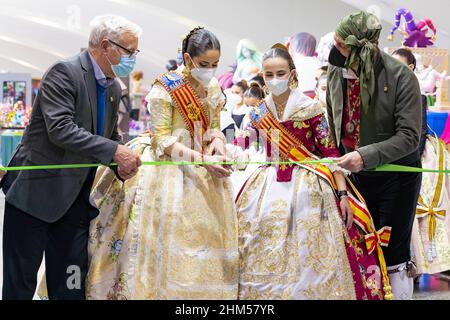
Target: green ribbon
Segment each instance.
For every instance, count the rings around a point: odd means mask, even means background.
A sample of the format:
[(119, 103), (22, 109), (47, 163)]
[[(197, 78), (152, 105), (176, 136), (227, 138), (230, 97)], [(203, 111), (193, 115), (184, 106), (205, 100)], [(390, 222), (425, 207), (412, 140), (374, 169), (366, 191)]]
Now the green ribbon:
[(450, 173), (450, 170), (442, 170), (434, 169), (422, 168), (412, 167), (397, 165), (388, 164), (379, 167), (372, 170), (370, 171), (385, 172), (397, 172), (418, 173), (443, 173), (447, 174)]
[[(142, 166), (165, 166), (169, 165), (171, 166), (194, 165), (239, 165), (243, 164), (248, 165), (252, 164), (261, 165), (305, 164), (317, 164), (334, 163), (336, 162), (330, 159), (326, 159), (324, 160), (315, 160), (295, 162), (237, 162), (191, 162), (185, 161), (175, 162), (171, 161), (147, 162), (142, 162)], [(66, 164), (62, 165), (46, 165), (28, 166), (6, 167), (0, 167), (0, 170), (5, 171), (17, 171), (40, 170), (70, 169), (90, 168), (94, 168), (103, 166), (103, 164)], [(109, 167), (117, 166), (117, 163), (111, 163)]]
[[(295, 162), (291, 161), (267, 162), (189, 162), (185, 161), (177, 162), (168, 161), (152, 162), (142, 162), (142, 166), (169, 166), (198, 165), (272, 165), (307, 164), (336, 164), (337, 162), (331, 159), (323, 159), (321, 160), (312, 160)], [(0, 167), (0, 171), (18, 171), (41, 170), (71, 169), (92, 168), (97, 168), (103, 166), (102, 164), (64, 164), (62, 165), (47, 165), (27, 166), (5, 167)], [(385, 172), (397, 172), (420, 173), (450, 173), (450, 170), (442, 170), (412, 167), (397, 165), (387, 164), (371, 170), (366, 171)], [(112, 167), (117, 166), (117, 163), (112, 163), (108, 166)]]

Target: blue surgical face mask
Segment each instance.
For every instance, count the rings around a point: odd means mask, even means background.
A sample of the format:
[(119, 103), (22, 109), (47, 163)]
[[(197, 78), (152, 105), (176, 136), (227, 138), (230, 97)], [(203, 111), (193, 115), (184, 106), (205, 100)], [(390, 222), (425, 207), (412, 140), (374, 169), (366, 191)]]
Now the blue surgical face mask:
[(120, 62), (116, 65), (111, 64), (112, 69), (114, 73), (117, 77), (127, 77), (134, 69), (136, 62), (136, 58), (135, 56), (131, 57), (128, 56), (130, 55), (121, 55)]

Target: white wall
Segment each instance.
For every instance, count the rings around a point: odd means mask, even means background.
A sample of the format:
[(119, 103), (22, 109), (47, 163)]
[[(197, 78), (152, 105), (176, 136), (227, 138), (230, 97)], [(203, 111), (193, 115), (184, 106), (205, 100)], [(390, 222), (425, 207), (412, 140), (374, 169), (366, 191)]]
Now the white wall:
[[(0, 69), (18, 72), (31, 72), (38, 77), (57, 59), (77, 53), (81, 47), (86, 47), (89, 21), (96, 15), (106, 13), (120, 14), (131, 19), (143, 27), (144, 33), (140, 46), (142, 50), (138, 63), (138, 68), (144, 71), (147, 79), (153, 78), (163, 70), (167, 60), (175, 57), (183, 36), (193, 27), (199, 25), (206, 25), (217, 34), (222, 43), (223, 58), (219, 72), (223, 72), (233, 62), (236, 43), (243, 37), (251, 39), (264, 51), (274, 43), (283, 41), (284, 37), (300, 31), (309, 31), (318, 37), (334, 29), (341, 18), (357, 9), (353, 5), (367, 8), (365, 1), (314, 0), (316, 1), (284, 0), (149, 0), (38, 0), (0, 0)], [(437, 15), (446, 17), (443, 9), (449, 7), (450, 1), (439, 1), (445, 3), (439, 8), (420, 6), (421, 11), (427, 8), (428, 12), (417, 13), (418, 18)], [(384, 31), (382, 37), (382, 45), (388, 44), (385, 39), (392, 23), (394, 8), (384, 8), (385, 12), (382, 17), (390, 22), (384, 24)], [(440, 44), (449, 46), (448, 38), (442, 37)], [(439, 19), (440, 25), (448, 24), (447, 19)], [(383, 5), (384, 1), (372, 1), (366, 4), (376, 3)], [(408, 1), (408, 3), (419, 3), (419, 1)], [(399, 36), (396, 45), (400, 44)]]

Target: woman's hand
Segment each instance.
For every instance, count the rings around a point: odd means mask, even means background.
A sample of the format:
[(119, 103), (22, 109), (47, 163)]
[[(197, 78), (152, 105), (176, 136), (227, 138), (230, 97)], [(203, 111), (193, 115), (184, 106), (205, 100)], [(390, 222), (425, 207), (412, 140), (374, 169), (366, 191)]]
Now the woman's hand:
[(153, 136), (153, 132), (152, 134), (151, 130), (148, 130), (144, 132), (139, 135), (139, 137), (151, 137)]
[(203, 165), (209, 173), (213, 176), (217, 178), (225, 178), (230, 176), (231, 174), (231, 167), (230, 165), (212, 164), (210, 163), (218, 162), (216, 163), (230, 162), (230, 159), (227, 158), (223, 156), (217, 155), (205, 155), (203, 158), (203, 162), (209, 163), (204, 165)]
[(340, 201), (340, 209), (342, 218), (345, 224), (347, 229), (350, 229), (353, 223), (353, 216), (354, 214), (349, 202), (348, 197), (342, 197)]
[(214, 138), (212, 142), (208, 145), (206, 152), (206, 155), (210, 155), (210, 156), (214, 155), (225, 156), (226, 151), (225, 144), (223, 140), (219, 138)]

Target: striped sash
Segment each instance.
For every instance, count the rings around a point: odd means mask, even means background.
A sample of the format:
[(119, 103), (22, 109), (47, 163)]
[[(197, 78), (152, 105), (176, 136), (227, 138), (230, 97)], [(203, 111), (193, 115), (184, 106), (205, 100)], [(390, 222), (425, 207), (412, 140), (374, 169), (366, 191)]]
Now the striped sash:
[[(253, 108), (250, 114), (250, 119), (253, 125), (266, 139), (271, 145), (276, 145), (282, 157), (288, 161), (298, 162), (310, 160), (319, 160), (319, 158), (308, 150), (286, 127), (275, 118), (264, 100), (259, 107)], [(351, 181), (347, 177), (347, 183), (350, 190), (349, 197), (349, 202), (354, 214), (354, 222), (362, 229), (365, 234), (366, 246), (370, 255), (376, 249), (380, 263), (386, 297), (384, 299), (391, 299), (392, 297), (385, 261), (381, 246), (387, 246), (389, 242), (391, 231), (391, 227), (385, 227), (378, 231), (376, 229), (374, 223), (363, 198)], [(336, 184), (333, 175), (327, 166), (319, 164), (297, 164), (297, 165), (316, 174), (322, 178), (336, 191)]]
[[(197, 95), (189, 83), (182, 75), (174, 71), (171, 71), (161, 76), (155, 81), (164, 87), (176, 104), (177, 108), (182, 116), (193, 139), (197, 129), (200, 129), (201, 138), (207, 132), (209, 125), (209, 118), (205, 110), (201, 104)], [(200, 128), (196, 128), (199, 126), (200, 124)]]

